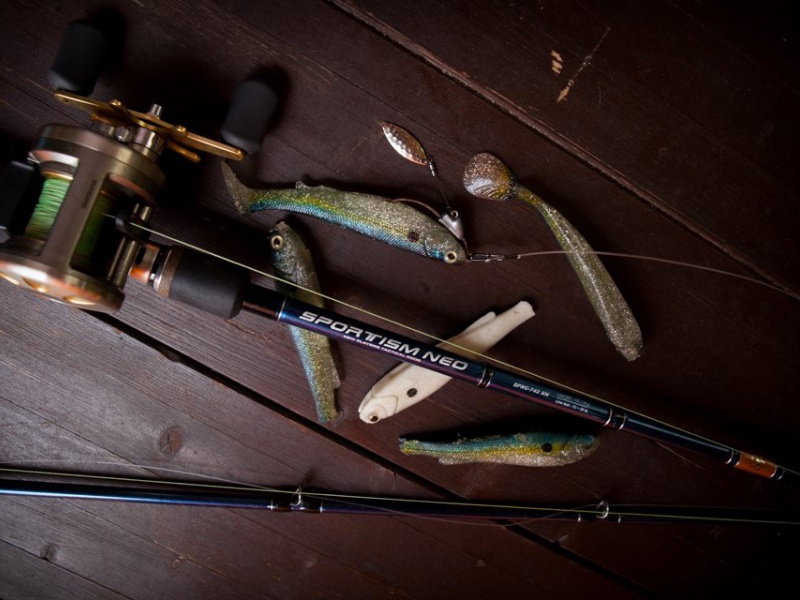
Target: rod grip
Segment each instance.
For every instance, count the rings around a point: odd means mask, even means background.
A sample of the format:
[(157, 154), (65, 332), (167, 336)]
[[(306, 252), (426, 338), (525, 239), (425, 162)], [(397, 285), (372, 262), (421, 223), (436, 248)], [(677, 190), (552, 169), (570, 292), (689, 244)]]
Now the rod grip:
[(245, 294), (250, 282), (250, 276), (246, 270), (211, 256), (180, 247), (176, 247), (169, 250), (154, 279), (153, 286), (159, 295), (188, 304), (211, 314), (227, 319), (234, 317), (241, 309)]

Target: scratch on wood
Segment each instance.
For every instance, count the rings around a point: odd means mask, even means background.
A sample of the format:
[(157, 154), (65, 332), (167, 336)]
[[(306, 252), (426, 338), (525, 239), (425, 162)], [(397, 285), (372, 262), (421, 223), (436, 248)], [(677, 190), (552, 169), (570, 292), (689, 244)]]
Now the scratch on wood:
[(551, 65), (551, 69), (555, 75), (560, 75), (562, 71), (563, 67), (563, 60), (560, 54), (556, 51), (552, 50), (550, 54), (551, 58), (553, 59)]
[(570, 78), (565, 87), (560, 93), (557, 99), (557, 103), (561, 102), (566, 99), (575, 83), (577, 79), (581, 74), (585, 68), (589, 66), (593, 57), (611, 30), (608, 26), (600, 39), (588, 55), (584, 59), (573, 76)]

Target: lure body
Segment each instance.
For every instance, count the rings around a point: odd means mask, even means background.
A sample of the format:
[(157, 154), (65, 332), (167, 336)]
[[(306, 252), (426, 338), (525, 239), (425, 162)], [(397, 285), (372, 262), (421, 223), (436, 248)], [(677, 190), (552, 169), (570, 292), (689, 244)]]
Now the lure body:
[(230, 167), (223, 163), (224, 178), (238, 210), (244, 215), (263, 210), (284, 210), (306, 215), (352, 230), (395, 247), (449, 263), (458, 263), (466, 261), (466, 253), (459, 240), (443, 226), (428, 216), (401, 202), (394, 202), (375, 195), (342, 191), (324, 186), (308, 186), (300, 183), (293, 189), (252, 189), (245, 186), (237, 179)]
[(400, 438), (400, 448), (403, 453), (409, 455), (422, 455), (437, 458), (441, 464), (448, 465), (472, 463), (498, 463), (525, 466), (541, 467), (562, 466), (576, 462), (592, 454), (598, 446), (598, 438), (593, 435), (576, 435), (541, 432), (528, 432), (508, 435), (496, 435), (479, 438), (459, 438), (453, 441), (434, 442)]
[[(394, 415), (424, 399), (437, 391), (451, 380), (449, 376), (409, 363), (403, 363), (390, 371), (371, 388), (359, 407), (359, 415), (362, 421), (373, 424), (383, 419)], [(493, 312), (488, 313), (476, 321), (460, 334), (443, 343), (437, 344), (437, 347), (448, 349), (460, 354), (469, 355), (464, 349), (483, 354), (514, 329), (534, 315), (533, 307), (527, 302), (523, 301), (498, 316)]]
[(531, 193), (520, 196), (527, 202), (537, 208), (548, 224), (562, 247), (567, 253), (566, 255), (596, 313), (603, 324), (610, 341), (627, 360), (632, 361), (639, 357), (643, 344), (641, 331), (630, 309), (610, 275), (588, 243), (560, 213)]
[[(319, 294), (321, 290), (309, 251), (298, 234), (284, 222), (279, 222), (269, 234), (272, 267), (276, 276), (302, 287), (298, 287), (276, 280), (275, 286), (277, 290), (289, 296), (318, 307), (322, 309), (322, 301)], [(288, 326), (301, 359), (302, 366), (313, 396), (319, 421), (323, 423), (335, 419), (338, 415), (335, 400), (335, 390), (340, 386), (340, 380), (327, 337), (298, 327)]]
[(627, 303), (606, 269), (582, 235), (556, 210), (535, 194), (517, 182), (516, 177), (504, 163), (491, 154), (481, 153), (472, 158), (465, 169), (464, 178), (465, 188), (472, 194), (485, 199), (503, 201), (518, 199), (530, 205), (540, 213), (552, 231), (567, 257), (610, 340), (621, 354), (629, 361), (639, 357), (643, 344), (641, 331)]

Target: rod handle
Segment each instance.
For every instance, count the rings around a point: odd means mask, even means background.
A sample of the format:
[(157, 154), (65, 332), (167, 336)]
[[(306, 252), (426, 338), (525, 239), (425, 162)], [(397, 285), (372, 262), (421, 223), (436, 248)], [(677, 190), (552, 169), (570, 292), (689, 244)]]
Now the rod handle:
[(250, 282), (250, 276), (247, 270), (206, 254), (181, 247), (164, 247), (151, 243), (144, 248), (135, 266), (131, 269), (130, 277), (153, 287), (158, 294), (164, 297), (184, 303), (228, 320), (240, 312)]

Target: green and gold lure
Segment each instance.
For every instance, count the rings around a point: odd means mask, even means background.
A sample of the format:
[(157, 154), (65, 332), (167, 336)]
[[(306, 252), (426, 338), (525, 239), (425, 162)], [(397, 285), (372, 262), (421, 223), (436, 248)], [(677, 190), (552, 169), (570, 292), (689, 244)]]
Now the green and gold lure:
[(250, 189), (239, 181), (229, 166), (223, 163), (223, 173), (225, 181), (237, 208), (243, 215), (263, 210), (283, 210), (306, 215), (352, 230), (395, 247), (451, 264), (464, 262), (468, 256), (460, 241), (446, 228), (432, 218), (400, 201), (394, 201), (375, 195), (342, 191), (324, 186), (309, 186), (298, 182), (295, 188), (271, 189)]
[(453, 441), (439, 442), (400, 438), (400, 450), (406, 455), (421, 455), (438, 458), (440, 464), (449, 465), (472, 463), (498, 463), (524, 466), (541, 467), (562, 466), (576, 462), (592, 454), (598, 446), (598, 437), (588, 434), (580, 435), (542, 432), (523, 432), (509, 435), (495, 435), (479, 438), (459, 438)]
[[(269, 234), (272, 267), (276, 276), (280, 278), (275, 284), (277, 290), (289, 296), (318, 307), (322, 308), (321, 290), (309, 251), (298, 234), (284, 222), (279, 222)], [(340, 378), (331, 351), (329, 339), (323, 335), (290, 325), (289, 329), (301, 359), (301, 363), (314, 398), (318, 419), (322, 423), (334, 420), (338, 415), (335, 400), (335, 390), (340, 386)]]

